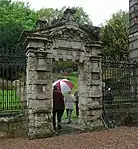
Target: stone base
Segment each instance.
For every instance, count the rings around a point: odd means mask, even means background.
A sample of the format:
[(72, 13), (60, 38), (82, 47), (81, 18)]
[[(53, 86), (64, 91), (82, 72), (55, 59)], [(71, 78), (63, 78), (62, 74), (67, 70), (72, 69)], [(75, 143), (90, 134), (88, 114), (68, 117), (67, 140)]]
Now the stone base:
[(48, 123), (42, 124), (44, 123), (39, 123), (39, 126), (36, 125), (34, 126), (29, 127), (28, 136), (29, 139), (33, 139), (46, 138), (51, 137), (55, 135), (55, 132), (51, 123), (46, 124)]
[(85, 119), (85, 121), (83, 120), (79, 120), (79, 124), (81, 125), (82, 130), (86, 131), (90, 131), (101, 130), (105, 130), (105, 128), (101, 119), (96, 119), (98, 120), (89, 121), (88, 119), (87, 123)]
[(86, 131), (90, 132), (93, 131), (103, 131), (107, 129), (103, 126), (105, 125), (102, 126), (98, 126), (90, 127), (83, 127), (83, 130)]
[(55, 131), (50, 130), (52, 131), (49, 130), (46, 130), (44, 131), (38, 131), (35, 133), (28, 133), (28, 137), (30, 140), (34, 139), (47, 138), (52, 137), (56, 135)]
[(23, 137), (27, 137), (28, 125), (28, 123), (27, 116), (23, 115), (16, 115), (12, 116), (8, 116), (0, 117), (0, 139), (7, 138), (12, 138)]

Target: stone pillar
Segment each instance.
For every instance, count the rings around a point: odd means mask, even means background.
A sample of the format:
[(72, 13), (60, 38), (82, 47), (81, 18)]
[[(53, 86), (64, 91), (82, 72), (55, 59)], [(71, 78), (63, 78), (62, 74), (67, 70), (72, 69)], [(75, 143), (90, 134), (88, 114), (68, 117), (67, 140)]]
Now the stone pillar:
[(28, 107), (29, 125), (29, 129), (28, 134), (30, 139), (39, 138), (48, 137), (52, 135), (53, 134), (52, 115), (52, 80), (51, 76), (52, 70), (52, 63), (50, 59), (47, 59), (46, 53), (40, 52), (35, 52), (31, 50), (28, 50), (27, 53), (28, 62), (27, 65), (27, 95)]
[[(130, 54), (130, 58), (136, 61), (137, 63), (138, 61), (138, 20), (137, 22), (138, 15), (137, 10), (138, 12), (138, 6), (137, 1), (133, 0), (129, 0), (129, 23), (130, 21), (129, 26), (129, 46)], [(131, 72), (132, 72), (131, 74), (130, 85), (131, 99), (138, 100), (138, 80), (137, 82), (138, 78), (138, 66), (137, 66), (133, 64), (134, 67), (132, 68)]]
[(79, 65), (79, 70), (80, 74), (79, 79), (79, 106), (80, 110), (79, 117), (79, 122), (83, 127), (85, 129), (92, 130), (101, 127), (103, 127), (103, 124), (101, 119), (102, 117), (102, 80), (101, 75), (102, 77), (101, 64), (101, 58), (97, 56), (98, 57), (87, 57), (87, 59), (84, 63)]

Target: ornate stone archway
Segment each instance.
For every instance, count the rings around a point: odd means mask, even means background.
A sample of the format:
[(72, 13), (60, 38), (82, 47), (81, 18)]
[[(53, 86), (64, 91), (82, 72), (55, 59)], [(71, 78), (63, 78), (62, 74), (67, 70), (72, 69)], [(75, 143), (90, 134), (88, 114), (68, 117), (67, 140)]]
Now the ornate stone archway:
[(73, 16), (75, 11), (68, 8), (64, 13), (63, 17), (59, 20), (54, 20), (50, 26), (48, 25), (46, 21), (41, 21), (43, 20), (37, 22), (38, 29), (34, 31), (24, 31), (22, 38), (24, 38), (24, 44), (26, 47), (26, 55), (28, 60), (27, 65), (27, 98), (28, 102), (29, 124), (29, 131), (28, 133), (31, 138), (45, 137), (53, 134), (52, 119), (52, 60), (58, 61), (61, 60), (66, 61), (70, 60), (75, 61), (79, 63), (79, 72), (80, 70), (79, 79), (79, 91), (80, 101), (79, 105), (80, 111), (79, 121), (80, 125), (84, 128), (93, 129), (93, 128), (102, 126), (102, 122), (101, 118), (102, 114), (102, 89), (101, 66), (101, 58), (100, 54), (101, 52), (101, 48), (99, 39), (98, 34), (98, 28), (94, 27), (90, 28), (86, 25), (82, 26), (77, 23)]

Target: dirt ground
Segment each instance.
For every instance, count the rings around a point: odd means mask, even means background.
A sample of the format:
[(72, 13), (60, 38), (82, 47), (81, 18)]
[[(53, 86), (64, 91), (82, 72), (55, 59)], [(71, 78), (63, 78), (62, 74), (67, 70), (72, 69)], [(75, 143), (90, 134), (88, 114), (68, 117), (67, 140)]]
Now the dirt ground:
[(119, 128), (118, 128), (110, 130), (98, 132), (94, 132), (84, 133), (73, 135), (66, 135), (58, 136), (51, 138), (34, 140), (22, 139), (23, 138), (13, 139), (6, 139), (0, 140), (0, 149), (138, 149), (138, 128), (133, 127), (131, 128), (121, 127)]

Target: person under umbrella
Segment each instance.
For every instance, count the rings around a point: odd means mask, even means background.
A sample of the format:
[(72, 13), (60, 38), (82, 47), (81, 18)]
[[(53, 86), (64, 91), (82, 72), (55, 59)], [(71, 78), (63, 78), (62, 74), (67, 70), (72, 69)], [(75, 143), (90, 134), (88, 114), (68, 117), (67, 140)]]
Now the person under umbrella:
[(58, 88), (63, 94), (69, 92), (67, 91), (71, 91), (74, 86), (71, 81), (70, 81), (66, 79), (60, 79), (56, 81), (51, 85), (55, 86), (59, 87)]
[(65, 106), (67, 114), (67, 116), (68, 122), (67, 120), (68, 124), (71, 123), (71, 114), (72, 116), (73, 107), (75, 100), (75, 96), (70, 92), (72, 91), (69, 91), (65, 98)]
[(64, 111), (65, 107), (64, 98), (62, 94), (59, 90), (57, 86), (54, 86), (53, 91), (53, 126), (55, 131), (56, 129), (56, 117), (57, 115), (58, 128), (61, 129), (61, 123), (60, 125), (61, 121)]

